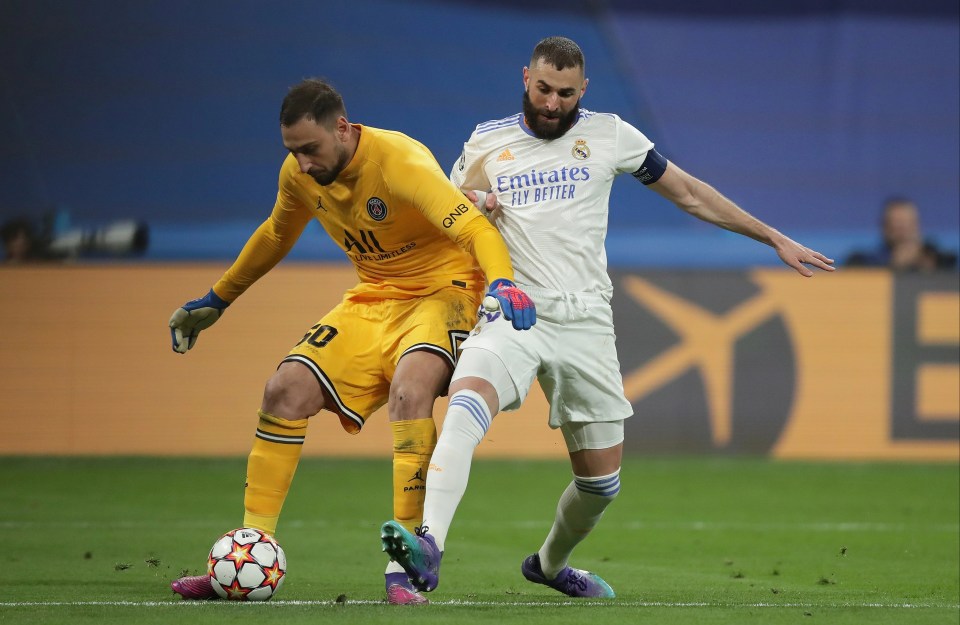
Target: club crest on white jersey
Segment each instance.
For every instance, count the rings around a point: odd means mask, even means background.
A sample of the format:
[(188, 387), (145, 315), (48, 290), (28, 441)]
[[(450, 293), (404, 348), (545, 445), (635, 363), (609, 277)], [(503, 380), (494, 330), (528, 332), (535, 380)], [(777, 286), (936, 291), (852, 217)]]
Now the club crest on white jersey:
[(481, 190), (494, 192), (504, 212), (496, 222), (513, 259), (518, 284), (560, 291), (612, 293), (612, 286), (606, 272), (605, 238), (607, 229), (609, 196), (613, 180), (619, 173), (633, 173), (639, 169), (653, 144), (643, 133), (613, 114), (592, 112), (581, 108), (576, 123), (562, 136), (550, 141), (533, 136), (521, 114), (479, 124), (464, 147), (463, 155), (451, 173), (451, 180), (463, 190)]
[(590, 156), (590, 150), (585, 139), (577, 139), (571, 153), (573, 157), (579, 160), (587, 160)]

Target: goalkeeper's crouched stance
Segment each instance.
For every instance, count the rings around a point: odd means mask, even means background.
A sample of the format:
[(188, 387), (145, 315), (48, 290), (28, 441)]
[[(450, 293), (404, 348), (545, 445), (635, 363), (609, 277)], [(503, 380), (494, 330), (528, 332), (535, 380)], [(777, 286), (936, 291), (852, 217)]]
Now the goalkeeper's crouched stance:
[[(394, 522), (411, 530), (422, 523), (425, 476), (438, 437), (432, 417), (434, 399), (446, 393), (460, 343), (474, 326), (485, 283), (514, 329), (529, 329), (537, 319), (532, 300), (513, 284), (513, 268), (501, 235), (444, 175), (426, 147), (403, 134), (349, 123), (339, 94), (324, 82), (311, 79), (292, 87), (284, 101), (280, 114), (282, 141), (290, 153), (281, 167), (277, 202), (270, 217), (255, 231), (232, 266), (204, 297), (188, 302), (173, 312), (169, 322), (174, 351), (182, 354), (195, 347), (200, 333), (216, 322), (236, 299), (286, 255), (311, 219), (318, 219), (355, 267), (360, 280), (335, 307), (304, 333), (292, 334), (291, 343), (299, 339), (266, 384), (247, 466), (243, 524), (276, 535), (280, 514), (300, 458), (309, 419), (324, 409), (337, 415), (344, 430), (358, 435), (368, 417), (386, 403), (393, 436)], [(387, 598), (393, 604), (426, 603), (400, 565), (389, 561), (385, 574)], [(206, 575), (173, 580), (173, 590), (188, 599), (216, 598)]]
[[(431, 412), (434, 398), (445, 393), (453, 365), (453, 355), (448, 349), (447, 323), (429, 319), (436, 310), (463, 310), (462, 318), (456, 320), (464, 335), (471, 326), (479, 299), (474, 291), (451, 287), (426, 298), (376, 303), (344, 301), (311, 328), (289, 354), (266, 385), (253, 447), (248, 459), (243, 526), (256, 528), (275, 535), (282, 505), (291, 485), (305, 438), (309, 418), (325, 408), (338, 415), (343, 428), (357, 434), (368, 416), (383, 404), (386, 394), (393, 439), (394, 520), (411, 531), (421, 523), (427, 470), (438, 437)], [(198, 326), (210, 327), (229, 305), (212, 291), (206, 297), (189, 302), (174, 312), (171, 322), (174, 351), (185, 352), (196, 342)], [(536, 318), (529, 298), (507, 281), (497, 280), (488, 296), (502, 301), (503, 306), (518, 323), (532, 323)], [(385, 576), (388, 598), (395, 603), (425, 603), (399, 564), (390, 561)], [(174, 580), (173, 589), (186, 598), (216, 598), (205, 575)], [(395, 353), (386, 355), (397, 362), (392, 384), (374, 374), (380, 367), (380, 345), (396, 345)], [(525, 306), (512, 313), (515, 303)], [(381, 388), (380, 395), (367, 390)], [(401, 319), (403, 324), (389, 323)]]

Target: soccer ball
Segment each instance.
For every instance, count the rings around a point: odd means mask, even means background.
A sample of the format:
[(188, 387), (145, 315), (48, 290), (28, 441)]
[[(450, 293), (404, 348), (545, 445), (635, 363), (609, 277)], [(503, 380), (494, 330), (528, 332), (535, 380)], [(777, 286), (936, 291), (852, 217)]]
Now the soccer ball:
[(285, 578), (286, 568), (286, 558), (283, 550), (272, 536), (260, 530), (251, 528), (238, 528), (227, 533), (216, 541), (210, 551), (208, 561), (208, 572), (214, 591), (223, 599), (245, 601), (266, 601), (279, 591)]

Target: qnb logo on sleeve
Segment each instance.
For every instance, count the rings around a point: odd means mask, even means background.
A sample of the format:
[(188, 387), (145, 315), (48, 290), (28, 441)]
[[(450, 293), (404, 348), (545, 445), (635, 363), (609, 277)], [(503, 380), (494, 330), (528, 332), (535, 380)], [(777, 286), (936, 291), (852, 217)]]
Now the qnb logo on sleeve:
[(458, 218), (469, 210), (465, 204), (459, 204), (456, 208), (445, 217), (442, 221), (444, 228), (449, 228), (453, 226)]

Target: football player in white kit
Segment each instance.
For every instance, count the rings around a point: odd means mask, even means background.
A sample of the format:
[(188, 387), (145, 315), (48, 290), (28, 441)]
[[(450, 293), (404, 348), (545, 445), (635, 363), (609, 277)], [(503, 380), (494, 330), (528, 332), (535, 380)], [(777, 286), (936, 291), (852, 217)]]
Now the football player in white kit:
[(520, 569), (526, 578), (573, 597), (614, 597), (614, 590), (597, 574), (567, 566), (574, 547), (588, 535), (619, 491), (624, 422), (633, 412), (623, 390), (610, 305), (612, 284), (606, 270), (605, 240), (611, 184), (617, 175), (626, 172), (694, 216), (773, 247), (781, 260), (805, 277), (814, 275), (809, 266), (831, 272), (833, 260), (796, 242), (748, 214), (711, 187), (662, 157), (644, 134), (614, 114), (590, 112), (578, 106), (587, 86), (582, 52), (576, 43), (560, 36), (541, 40), (523, 71), (523, 113), (477, 125), (450, 177), (495, 221), (509, 249), (518, 284), (537, 304), (537, 324), (528, 332), (518, 333), (495, 311), (482, 312), (479, 323), (465, 342), (450, 386), (448, 412), (429, 468), (423, 524), (413, 535), (393, 520), (381, 526), (384, 550), (406, 570), (413, 584), (423, 591), (434, 590), (439, 580), (439, 565), (449, 527), (466, 487), (473, 453), (498, 411), (518, 408), (536, 377), (550, 403), (549, 426), (560, 429), (567, 444), (574, 478), (560, 497), (554, 523), (541, 549), (524, 560)]

